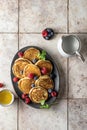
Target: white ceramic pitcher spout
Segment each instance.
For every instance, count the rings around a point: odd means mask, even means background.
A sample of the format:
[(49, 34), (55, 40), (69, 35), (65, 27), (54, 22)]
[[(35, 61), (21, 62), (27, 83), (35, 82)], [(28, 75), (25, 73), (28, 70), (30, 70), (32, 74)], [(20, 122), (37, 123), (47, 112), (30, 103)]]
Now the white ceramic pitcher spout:
[(81, 43), (80, 39), (76, 36), (72, 35), (67, 35), (69, 36), (63, 36), (59, 38), (57, 45), (58, 50), (61, 55), (65, 57), (78, 56), (84, 63), (85, 60), (81, 53), (80, 54), (81, 47)]

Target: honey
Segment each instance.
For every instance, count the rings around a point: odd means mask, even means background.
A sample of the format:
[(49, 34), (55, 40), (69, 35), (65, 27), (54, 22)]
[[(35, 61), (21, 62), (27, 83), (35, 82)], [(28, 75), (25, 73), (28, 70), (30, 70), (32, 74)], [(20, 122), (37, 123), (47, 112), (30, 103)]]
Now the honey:
[(13, 99), (12, 93), (8, 90), (4, 90), (0, 92), (0, 104), (5, 105), (9, 105)]

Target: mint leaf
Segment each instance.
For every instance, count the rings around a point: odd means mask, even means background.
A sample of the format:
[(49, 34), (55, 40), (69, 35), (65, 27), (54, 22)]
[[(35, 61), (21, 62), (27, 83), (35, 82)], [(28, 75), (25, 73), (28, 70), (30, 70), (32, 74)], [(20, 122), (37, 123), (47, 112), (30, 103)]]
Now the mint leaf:
[(42, 52), (42, 55), (46, 56), (46, 51), (44, 49)]
[(51, 107), (47, 104), (43, 105), (39, 107), (42, 108), (49, 109)]
[(40, 108), (44, 108), (44, 104), (43, 106), (40, 106)]
[(47, 109), (51, 107), (47, 104), (45, 104), (45, 108), (47, 108)]
[(46, 58), (46, 51), (44, 49), (42, 52), (38, 54), (38, 56), (41, 60), (45, 60)]
[(45, 60), (45, 56), (40, 56), (40, 59)]
[(50, 107), (46, 102), (45, 104), (45, 100), (41, 100), (40, 102), (41, 104), (40, 108), (44, 108), (48, 109)]
[(43, 105), (45, 104), (45, 100), (41, 100), (40, 102), (42, 106)]

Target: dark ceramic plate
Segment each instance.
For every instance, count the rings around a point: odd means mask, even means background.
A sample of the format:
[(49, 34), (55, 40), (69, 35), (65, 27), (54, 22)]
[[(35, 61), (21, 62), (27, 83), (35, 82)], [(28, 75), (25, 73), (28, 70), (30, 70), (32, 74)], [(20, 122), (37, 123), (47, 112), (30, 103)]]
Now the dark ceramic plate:
[[(21, 52), (19, 51), (23, 52), (32, 47), (39, 49), (40, 51), (44, 50), (36, 46), (28, 46), (26, 47), (25, 47), (18, 51), (15, 55), (12, 61), (11, 66), (11, 78), (14, 89), (20, 99), (24, 102), (25, 101), (21, 98), (22, 92), (19, 90), (18, 85), (17, 83), (14, 83), (12, 79), (13, 79), (14, 75), (12, 71), (12, 67), (14, 63), (14, 62), (18, 57), (19, 59), (18, 54), (18, 52)], [(48, 53), (46, 51), (46, 59), (50, 61), (51, 62), (53, 66), (53, 70), (51, 74), (55, 75), (55, 77), (53, 79), (55, 87), (54, 89), (57, 93), (59, 90), (59, 75), (57, 67), (55, 63), (54, 62), (54, 61)], [(51, 104), (56, 100), (56, 97), (54, 97), (50, 96), (46, 102), (46, 103), (50, 105)], [(40, 104), (36, 104), (36, 103), (31, 102), (28, 104), (26, 104), (35, 108), (40, 108), (41, 105)]]

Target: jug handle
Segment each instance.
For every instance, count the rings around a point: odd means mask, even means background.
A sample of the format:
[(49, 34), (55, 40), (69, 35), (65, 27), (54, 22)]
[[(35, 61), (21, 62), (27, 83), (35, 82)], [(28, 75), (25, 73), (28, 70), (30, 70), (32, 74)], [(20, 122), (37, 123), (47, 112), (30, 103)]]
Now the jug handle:
[(76, 51), (76, 54), (78, 57), (79, 58), (83, 61), (81, 62), (85, 62), (85, 60), (83, 56), (80, 52)]

